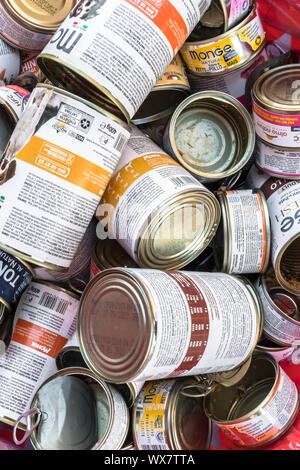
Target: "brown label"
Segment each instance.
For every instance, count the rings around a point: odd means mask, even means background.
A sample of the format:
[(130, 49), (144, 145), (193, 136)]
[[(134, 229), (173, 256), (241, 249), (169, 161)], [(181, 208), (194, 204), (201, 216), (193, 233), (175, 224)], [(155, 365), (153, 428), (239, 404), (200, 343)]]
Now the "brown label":
[(189, 306), (191, 317), (191, 335), (188, 349), (182, 362), (170, 376), (176, 376), (184, 374), (194, 368), (198, 364), (202, 357), (206, 348), (209, 332), (209, 318), (207, 305), (202, 293), (196, 283), (186, 275), (182, 273), (177, 272), (175, 273), (167, 273), (179, 286), (184, 293)]
[(297, 184), (297, 182), (285, 180), (283, 179), (269, 178), (261, 187), (261, 189), (266, 198), (267, 199), (278, 190), (284, 186), (288, 184), (291, 185)]

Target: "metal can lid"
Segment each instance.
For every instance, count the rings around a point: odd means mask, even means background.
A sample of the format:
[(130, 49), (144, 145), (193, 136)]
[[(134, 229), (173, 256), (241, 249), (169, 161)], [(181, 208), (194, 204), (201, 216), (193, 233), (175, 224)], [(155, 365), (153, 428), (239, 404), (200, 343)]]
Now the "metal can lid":
[(221, 372), (215, 374), (215, 381), (226, 387), (230, 387), (234, 385), (240, 381), (244, 376), (247, 372), (250, 366), (252, 357), (251, 356), (239, 366), (233, 369), (233, 370)]
[(300, 64), (290, 64), (277, 67), (266, 72), (255, 82), (253, 89), (253, 95), (254, 101), (258, 104), (271, 111), (290, 114), (291, 113), (300, 113), (300, 93), (299, 89), (300, 77)]
[(119, 269), (109, 269), (97, 275), (88, 285), (83, 294), (79, 308), (78, 329), (79, 343), (83, 358), (90, 369), (99, 376), (112, 383), (121, 383), (133, 381), (151, 353), (155, 334), (154, 327), (155, 321), (152, 302), (150, 296), (136, 276), (134, 276), (133, 270)]
[(6, 4), (6, 8), (10, 11), (21, 21), (40, 31), (46, 31), (50, 33), (54, 33), (67, 16), (76, 3), (76, 0), (47, 0), (47, 2), (33, 2), (30, 0), (7, 0)]

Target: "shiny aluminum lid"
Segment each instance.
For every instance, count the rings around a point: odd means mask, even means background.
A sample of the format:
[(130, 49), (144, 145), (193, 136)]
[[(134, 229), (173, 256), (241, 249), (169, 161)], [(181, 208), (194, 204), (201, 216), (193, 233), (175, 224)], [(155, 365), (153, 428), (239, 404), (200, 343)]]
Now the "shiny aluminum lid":
[(6, 8), (16, 17), (21, 21), (30, 25), (36, 29), (49, 31), (50, 33), (55, 32), (60, 25), (68, 15), (70, 11), (76, 4), (76, 0), (50, 0), (39, 2), (28, 0), (6, 0)]
[(138, 267), (134, 261), (115, 239), (108, 239), (98, 241), (95, 247), (95, 259), (96, 263), (100, 268), (105, 269), (113, 267)]
[(133, 380), (152, 352), (154, 332), (154, 314), (152, 304), (146, 290), (135, 275), (133, 269), (129, 270), (118, 268), (106, 270), (98, 275), (87, 285), (80, 302), (78, 325), (78, 333), (81, 353), (88, 367), (99, 376), (112, 383), (124, 383)]
[(267, 109), (274, 112), (291, 114), (300, 112), (300, 64), (291, 64), (274, 68), (263, 74), (255, 83), (253, 89), (253, 98), (258, 104)]

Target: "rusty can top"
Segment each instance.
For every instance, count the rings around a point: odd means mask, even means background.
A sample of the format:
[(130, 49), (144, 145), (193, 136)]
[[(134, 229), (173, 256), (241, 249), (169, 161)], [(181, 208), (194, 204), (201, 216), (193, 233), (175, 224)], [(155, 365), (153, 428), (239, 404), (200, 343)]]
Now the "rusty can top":
[(24, 24), (32, 30), (42, 32), (54, 33), (69, 13), (71, 9), (75, 6), (77, 0), (49, 0), (45, 1), (19, 0), (7, 0), (4, 5), (7, 10), (19, 23)]
[(281, 114), (300, 114), (300, 64), (290, 64), (277, 67), (266, 72), (255, 82), (253, 89), (253, 98), (255, 103), (268, 110), (269, 111)]

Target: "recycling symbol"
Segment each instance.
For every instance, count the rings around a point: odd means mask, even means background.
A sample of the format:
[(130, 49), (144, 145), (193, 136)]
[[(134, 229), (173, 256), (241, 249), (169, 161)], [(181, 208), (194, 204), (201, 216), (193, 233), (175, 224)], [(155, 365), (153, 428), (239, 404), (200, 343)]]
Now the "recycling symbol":
[(87, 119), (83, 118), (80, 122), (82, 128), (85, 129), (89, 128), (90, 124), (90, 121)]

